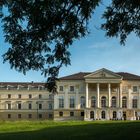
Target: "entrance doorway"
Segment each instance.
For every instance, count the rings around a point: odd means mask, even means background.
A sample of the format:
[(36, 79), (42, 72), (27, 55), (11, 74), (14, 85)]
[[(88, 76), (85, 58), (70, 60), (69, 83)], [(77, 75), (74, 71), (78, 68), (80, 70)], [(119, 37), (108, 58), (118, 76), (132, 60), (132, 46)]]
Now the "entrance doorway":
[(126, 112), (124, 110), (123, 115), (123, 119), (126, 120)]

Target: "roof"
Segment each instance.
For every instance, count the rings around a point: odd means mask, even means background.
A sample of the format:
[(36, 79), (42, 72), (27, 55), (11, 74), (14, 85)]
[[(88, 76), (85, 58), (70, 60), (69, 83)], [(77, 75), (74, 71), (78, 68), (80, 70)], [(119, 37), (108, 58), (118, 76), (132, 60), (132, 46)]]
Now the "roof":
[[(84, 80), (85, 79), (84, 76), (85, 76), (92, 73), (93, 72), (80, 72), (78, 73), (77, 73), (63, 77), (59, 78), (61, 80)], [(124, 80), (140, 80), (140, 76), (138, 75), (133, 74), (125, 72), (116, 72), (118, 73), (114, 73), (119, 75), (123, 77), (121, 78)]]

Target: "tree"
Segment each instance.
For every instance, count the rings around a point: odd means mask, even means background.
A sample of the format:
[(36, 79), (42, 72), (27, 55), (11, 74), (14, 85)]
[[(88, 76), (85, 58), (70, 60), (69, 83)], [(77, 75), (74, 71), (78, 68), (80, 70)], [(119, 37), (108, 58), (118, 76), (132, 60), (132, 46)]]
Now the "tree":
[(102, 30), (103, 28), (106, 32), (106, 35), (110, 37), (119, 37), (120, 39), (120, 43), (124, 45), (127, 37), (131, 32), (134, 32), (139, 38), (140, 36), (140, 1), (138, 0), (112, 0), (112, 1), (111, 5), (106, 8), (106, 10), (103, 15), (103, 18), (106, 20), (104, 24), (102, 24)]
[[(7, 52), (3, 55), (4, 61), (9, 61), (11, 68), (14, 68), (18, 71), (25, 73), (30, 70), (41, 70), (42, 74), (48, 78), (47, 82), (48, 88), (51, 92), (56, 92), (56, 82), (58, 75), (59, 69), (64, 65), (70, 65), (70, 55), (69, 48), (75, 40), (79, 39), (87, 35), (88, 31), (88, 23), (96, 7), (100, 4), (101, 0), (0, 0), (0, 17), (2, 21), (3, 25), (3, 30), (5, 34), (5, 41), (11, 45)], [(140, 37), (140, 16), (140, 2), (137, 0), (112, 0), (112, 4), (107, 8), (103, 16), (106, 21), (101, 28), (106, 30), (106, 35), (110, 37), (116, 36), (120, 36), (121, 43), (124, 43), (127, 36), (129, 34), (133, 31)]]

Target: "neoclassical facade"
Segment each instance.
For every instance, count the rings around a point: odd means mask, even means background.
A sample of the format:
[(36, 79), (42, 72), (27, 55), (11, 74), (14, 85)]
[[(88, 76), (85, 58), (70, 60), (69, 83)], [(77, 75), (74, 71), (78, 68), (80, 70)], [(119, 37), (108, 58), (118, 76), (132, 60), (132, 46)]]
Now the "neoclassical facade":
[(60, 78), (58, 82), (58, 93), (54, 98), (54, 119), (57, 120), (73, 119), (90, 120), (136, 120), (140, 119), (140, 76), (128, 73), (121, 72), (119, 73), (115, 73), (104, 68), (91, 73), (84, 73), (82, 72)]
[(117, 73), (111, 71), (103, 68), (94, 72), (87, 73), (81, 72), (75, 74), (62, 77), (57, 81), (58, 91), (54, 96), (46, 90), (46, 84), (42, 83), (33, 83), (35, 82), (27, 83), (16, 83), (0, 82), (0, 120), (34, 120), (38, 119), (43, 120), (43, 119), (64, 120), (140, 120), (140, 76), (128, 73), (121, 72)]

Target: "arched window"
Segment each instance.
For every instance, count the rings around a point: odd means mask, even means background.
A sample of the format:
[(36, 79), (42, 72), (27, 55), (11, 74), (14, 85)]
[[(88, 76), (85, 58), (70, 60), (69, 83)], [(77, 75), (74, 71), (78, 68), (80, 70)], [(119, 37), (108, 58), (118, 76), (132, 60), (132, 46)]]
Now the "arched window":
[(104, 95), (101, 99), (101, 107), (106, 107), (106, 97)]
[(124, 95), (124, 97), (122, 97), (122, 108), (127, 108), (127, 99)]
[(117, 117), (117, 112), (115, 111), (113, 111), (113, 119), (116, 119)]
[(116, 107), (116, 97), (114, 95), (111, 100), (111, 105), (112, 107)]
[(132, 108), (137, 108), (138, 106), (138, 100), (136, 96), (134, 96), (132, 100)]
[(90, 114), (90, 118), (93, 119), (94, 119), (94, 111), (91, 111)]
[(104, 119), (105, 119), (105, 111), (102, 111), (101, 114), (101, 118)]
[(91, 107), (96, 107), (96, 98), (97, 97), (93, 96), (91, 98)]
[(81, 107), (81, 108), (85, 108), (85, 97), (83, 96), (82, 95), (80, 99)]

